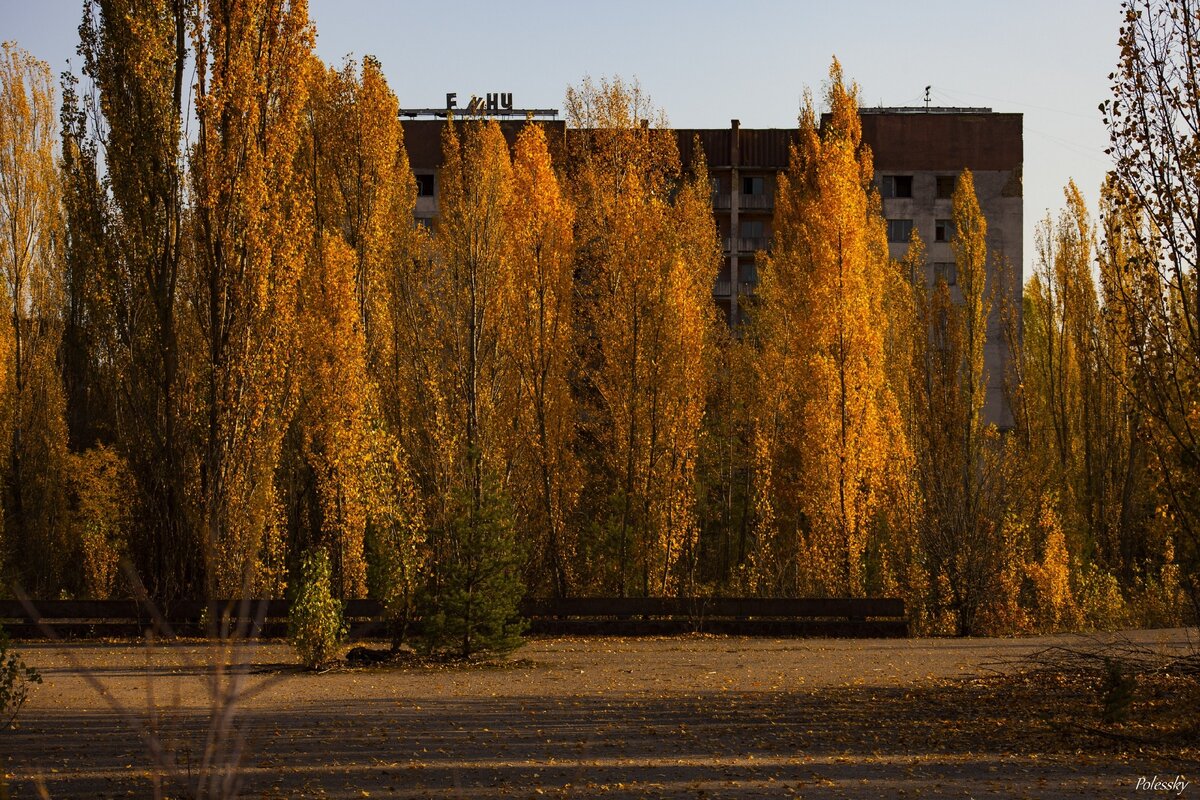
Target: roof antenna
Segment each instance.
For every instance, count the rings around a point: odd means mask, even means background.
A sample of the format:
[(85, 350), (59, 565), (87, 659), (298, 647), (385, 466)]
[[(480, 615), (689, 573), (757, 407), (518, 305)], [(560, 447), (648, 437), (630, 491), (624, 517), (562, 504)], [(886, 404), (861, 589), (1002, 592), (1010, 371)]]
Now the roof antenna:
[(928, 84), (925, 88), (925, 95), (924, 100), (927, 113), (929, 110), (931, 100), (930, 93), (932, 86)]

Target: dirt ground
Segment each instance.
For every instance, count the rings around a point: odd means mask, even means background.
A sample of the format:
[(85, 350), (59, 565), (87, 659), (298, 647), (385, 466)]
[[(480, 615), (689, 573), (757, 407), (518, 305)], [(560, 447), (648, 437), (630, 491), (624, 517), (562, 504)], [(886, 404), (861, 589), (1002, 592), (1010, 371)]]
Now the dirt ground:
[[(240, 782), (243, 797), (629, 797), (1018, 797), (1065, 798), (1176, 796), (1176, 791), (1142, 791), (1138, 780), (1200, 779), (1200, 752), (1193, 741), (1128, 736), (1100, 723), (1097, 690), (1087, 682), (1027, 680), (1012, 663), (1047, 646), (1091, 647), (1095, 638), (848, 640), (784, 640), (691, 636), (671, 638), (548, 638), (531, 640), (504, 662), (469, 666), (421, 663), (300, 672), (286, 644), (260, 641), (230, 651), (199, 641), (147, 647), (108, 643), (19, 643), (18, 649), (45, 677), (22, 712), (17, 729), (0, 732), (0, 754), (13, 797), (152, 797), (160, 779), (165, 797), (184, 796), (206, 766), (241, 762), (229, 779)], [(1136, 643), (1172, 651), (1195, 646), (1195, 631), (1179, 630), (1122, 633)], [(1155, 688), (1159, 709), (1175, 703), (1170, 684)], [(1198, 781), (1183, 789), (1182, 796), (1200, 796)], [(232, 705), (219, 698), (231, 690), (242, 694)]]

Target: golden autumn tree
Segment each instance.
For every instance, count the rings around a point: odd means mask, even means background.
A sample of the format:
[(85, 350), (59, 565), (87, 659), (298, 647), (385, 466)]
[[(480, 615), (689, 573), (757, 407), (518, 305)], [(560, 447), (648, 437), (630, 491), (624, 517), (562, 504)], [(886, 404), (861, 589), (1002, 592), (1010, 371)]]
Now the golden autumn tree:
[(517, 391), (505, 301), (512, 297), (513, 265), (507, 258), (513, 177), (508, 145), (496, 121), (471, 120), (464, 124), (461, 137), (452, 121), (443, 130), (443, 164), (440, 173), (440, 215), (427, 272), (426, 339), (431, 367), (429, 397), (435, 401), (426, 424), (434, 425), (431, 460), (444, 489), (428, 499), (431, 575), (426, 596), (425, 633), (430, 647), (452, 649), (465, 658), (480, 649), (510, 649), (518, 640), (517, 604), (523, 592), (520, 548), (510, 509)]
[(864, 593), (867, 545), (880, 514), (883, 492), (896, 459), (906, 447), (896, 401), (887, 381), (885, 342), (889, 323), (880, 288), (890, 286), (888, 252), (878, 196), (870, 188), (873, 173), (870, 150), (862, 145), (854, 87), (845, 85), (836, 59), (831, 68), (827, 100), (832, 112), (821, 127), (810, 97), (801, 116), (799, 140), (792, 150), (788, 172), (779, 180), (774, 249), (763, 268), (758, 325), (760, 396), (756, 432), (757, 482), (762, 588), (768, 591), (857, 595)]
[(687, 591), (696, 583), (699, 563), (698, 467), (703, 447), (705, 413), (715, 371), (717, 352), (717, 331), (724, 326), (712, 303), (712, 286), (718, 272), (721, 256), (711, 209), (711, 183), (701, 148), (695, 147), (697, 155), (675, 195), (670, 217), (673, 228), (671, 259), (665, 280), (663, 314), (668, 333), (659, 358), (665, 367), (661, 386), (655, 388), (655, 400), (661, 403), (662, 422), (655, 422), (663, 441), (662, 469), (665, 489), (658, 511), (660, 534), (657, 544), (663, 564), (660, 592)]
[(574, 513), (578, 497), (580, 474), (575, 452), (575, 409), (570, 383), (574, 329), (573, 296), (573, 208), (562, 190), (552, 164), (543, 127), (528, 123), (518, 136), (514, 150), (512, 191), (506, 212), (506, 257), (511, 274), (503, 304), (507, 318), (504, 326), (505, 350), (511, 355), (517, 395), (512, 484), (514, 506), (534, 540), (529, 559), (527, 583), (536, 590), (540, 582), (559, 598), (571, 591), (575, 548)]
[(1106, 286), (1111, 312), (1122, 317), (1127, 334), (1124, 359), (1132, 379), (1125, 385), (1136, 405), (1145, 413), (1156, 487), (1176, 538), (1175, 556), (1194, 611), (1200, 608), (1200, 225), (1200, 85), (1195, 76), (1200, 50), (1200, 11), (1191, 0), (1125, 0), (1119, 37), (1120, 57), (1111, 77), (1112, 99), (1101, 105), (1110, 135), (1115, 190), (1108, 197), (1124, 226), (1120, 238), (1137, 246), (1128, 252), (1135, 257), (1113, 267)]
[(915, 434), (913, 445), (920, 498), (919, 543), (927, 572), (928, 606), (935, 621), (946, 613), (959, 634), (977, 631), (993, 600), (1001, 600), (998, 583), (1006, 562), (1003, 495), (1005, 462), (993, 427), (984, 424), (982, 413), (987, 381), (983, 355), (992, 295), (987, 276), (986, 220), (979, 209), (971, 173), (965, 169), (960, 175), (952, 198), (955, 233), (951, 243), (956, 257), (958, 297), (940, 276), (930, 291), (924, 289), (924, 276), (916, 280), (918, 324), (913, 327), (914, 375), (910, 383), (915, 417), (910, 427)]
[(398, 116), (399, 106), (383, 75), (380, 63), (368, 56), (360, 64), (349, 60), (339, 69), (319, 69), (309, 106), (311, 148), (316, 155), (311, 174), (318, 227), (339, 233), (354, 252), (354, 293), (373, 365), (384, 361), (390, 345), (387, 280), (397, 265), (388, 251), (389, 243), (411, 230), (407, 224), (415, 196), (415, 183), (410, 172)]
[(875, 531), (880, 535), (871, 548), (878, 551), (874, 591), (890, 596), (898, 595), (905, 598), (910, 621), (919, 628), (926, 624), (928, 575), (924, 568), (925, 558), (918, 532), (923, 508), (919, 481), (921, 426), (928, 414), (927, 397), (928, 360), (931, 356), (929, 329), (930, 297), (926, 277), (927, 267), (925, 245), (918, 230), (914, 227), (904, 258), (893, 262), (883, 289), (883, 297), (888, 326), (885, 342), (887, 381), (895, 397), (906, 446), (900, 449), (885, 486), (885, 501), (889, 506), (886, 528)]
[(300, 445), (306, 463), (312, 471), (316, 513), (302, 520), (313, 545), (323, 546), (330, 555), (333, 591), (336, 597), (365, 597), (367, 582), (365, 547), (366, 528), (375, 503), (371, 477), (373, 414), (372, 392), (366, 372), (365, 342), (354, 290), (354, 255), (338, 234), (324, 234), (314, 245), (302, 286), (297, 328), (302, 364), (298, 377), (299, 406), (295, 423), (299, 427)]
[[(1044, 483), (1040, 491), (1058, 497), (1056, 513), (1071, 553), (1087, 568), (1095, 568), (1131, 587), (1134, 575), (1144, 567), (1148, 549), (1161, 558), (1164, 544), (1150, 545), (1153, 535), (1146, 525), (1153, 510), (1147, 482), (1145, 449), (1137, 430), (1145, 426), (1121, 383), (1129, 378), (1123, 356), (1127, 333), (1120, 332), (1120, 315), (1106, 310), (1091, 274), (1097, 235), (1079, 190), (1071, 182), (1065, 190), (1066, 206), (1055, 224), (1048, 217), (1038, 230), (1038, 256), (1033, 279), (1026, 286), (1026, 312), (1020, 421), (1031, 460), (1036, 461)], [(1112, 262), (1126, 260), (1117, 230), (1110, 228), (1111, 246), (1099, 255), (1101, 280), (1110, 285), (1115, 272)]]
[(589, 494), (595, 523), (584, 552), (596, 553), (593, 585), (620, 594), (667, 594), (690, 580), (697, 533), (695, 465), (698, 457), (705, 399), (713, 369), (715, 316), (710, 297), (719, 259), (705, 167), (698, 163), (687, 177), (681, 171), (675, 138), (638, 88), (618, 81), (587, 82), (567, 94), (569, 124), (576, 128), (572, 183), (577, 209), (576, 248), (582, 316), (579, 326), (579, 386), (585, 403)]
[(504, 303), (512, 276), (504, 253), (508, 238), (507, 215), (512, 193), (512, 167), (507, 144), (497, 122), (468, 121), (460, 135), (454, 124), (448, 124), (443, 135), (440, 210), (430, 282), (436, 302), (428, 309), (431, 340), (443, 351), (433, 379), (441, 381), (439, 417), (434, 423), (442, 427), (441, 457), (450, 485), (466, 489), (473, 505), (481, 502), (486, 475), (506, 482), (511, 448), (509, 421), (513, 414), (512, 363), (506, 350)]
[(1153, 262), (1136, 232), (1142, 222), (1135, 206), (1121, 202), (1122, 189), (1111, 176), (1101, 191), (1098, 253), (1100, 310), (1096, 335), (1098, 350), (1091, 363), (1098, 374), (1097, 416), (1099, 457), (1094, 460), (1099, 486), (1095, 502), (1104, 506), (1094, 512), (1101, 525), (1097, 528), (1095, 561), (1110, 570), (1119, 570), (1126, 585), (1132, 580), (1138, 563), (1152, 563), (1166, 551), (1163, 533), (1173, 537), (1180, 533), (1157, 513), (1156, 479), (1153, 464), (1154, 451), (1148, 442), (1151, 423), (1133, 385), (1138, 378), (1138, 347), (1131, 347), (1144, 331), (1123, 300), (1135, 298), (1154, 284), (1146, 272)]
[(1, 563), (32, 595), (53, 595), (59, 588), (65, 567), (73, 555), (65, 535), (63, 477), (66, 455), (64, 400), (55, 361), (62, 334), (62, 287), (58, 261), (61, 256), (63, 221), (55, 148), (54, 89), (48, 66), (9, 42), (0, 46), (0, 272), (5, 310), (0, 323), (0, 388), (0, 428), (6, 448), (0, 467), (4, 482)]
[(988, 333), (987, 328), (992, 296), (987, 287), (987, 222), (979, 206), (971, 170), (964, 170), (958, 178), (952, 198), (952, 212), (955, 234), (951, 242), (955, 256), (957, 280), (963, 296), (960, 315), (962, 327), (963, 349), (960, 384), (965, 408), (962, 422), (965, 448), (968, 454), (978, 453), (982, 447), (981, 441), (983, 425), (982, 413), (987, 383), (984, 362), (984, 349)]
[(286, 502), (294, 543), (323, 545), (330, 553), (333, 587), (338, 596), (362, 596), (367, 589), (366, 539), (374, 529), (375, 560), (413, 572), (412, 557), (396, 559), (413, 548), (412, 492), (396, 438), (398, 432), (387, 424), (380, 407), (380, 382), (395, 381), (389, 374), (395, 346), (388, 273), (404, 267), (390, 262), (391, 230), (408, 228), (394, 221), (411, 217), (412, 194), (397, 116), (398, 105), (373, 58), (364, 61), (360, 75), (352, 61), (339, 70), (321, 68), (314, 60), (314, 76), (301, 151), (302, 170), (309, 178), (313, 240), (301, 289), (298, 329), (302, 365), (297, 386), (298, 408), (285, 454)]
[(191, 32), (197, 66), (196, 107), (199, 124), (191, 155), (196, 263), (187, 283), (200, 346), (195, 378), (201, 400), (198, 500), (208, 594), (240, 595), (243, 591), (278, 592), (283, 571), (274, 476), (291, 404), (291, 359), (295, 338), (297, 289), (305, 262), (304, 249), (312, 240), (294, 163), (311, 66), (312, 31), (303, 0), (238, 1), (204, 6)]
[[(139, 3), (126, 0), (88, 0), (80, 30), (84, 70), (99, 100), (93, 120), (79, 107), (73, 84), (64, 111), (64, 156), (70, 226), (67, 255), (69, 302), (65, 375), (69, 391), (72, 447), (81, 451), (104, 437), (128, 462), (135, 484), (136, 520), (134, 563), (153, 595), (163, 597), (193, 596), (202, 586), (203, 562), (188, 482), (195, 479), (196, 443), (188, 422), (195, 405), (186, 382), (187, 343), (183, 341), (181, 282), (187, 243), (185, 218), (186, 168), (183, 142), (188, 21), (193, 7), (184, 0)], [(103, 147), (108, 197), (96, 197), (96, 145)]]

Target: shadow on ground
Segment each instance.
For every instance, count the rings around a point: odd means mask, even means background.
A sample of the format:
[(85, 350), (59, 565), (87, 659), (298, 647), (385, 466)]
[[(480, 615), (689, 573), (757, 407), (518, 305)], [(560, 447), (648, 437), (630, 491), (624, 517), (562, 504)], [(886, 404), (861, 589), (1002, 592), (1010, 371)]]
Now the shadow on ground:
[[(243, 797), (730, 797), (1067, 797), (1132, 796), (1138, 776), (1197, 775), (1195, 744), (1175, 739), (1153, 742), (1126, 738), (1116, 729), (1099, 727), (1097, 696), (1086, 682), (1064, 682), (1049, 691), (1045, 682), (1009, 677), (935, 683), (906, 689), (850, 687), (797, 691), (589, 694), (530, 697), (340, 701), (336, 696), (274, 713), (254, 708), (238, 718), (247, 746), (242, 765)], [(149, 758), (135, 731), (111, 714), (42, 712), (3, 736), (16, 797), (34, 796), (33, 776), (39, 776), (54, 798), (147, 796)], [(207, 719), (198, 713), (175, 712), (161, 719), (162, 738), (182, 765), (198, 760)]]

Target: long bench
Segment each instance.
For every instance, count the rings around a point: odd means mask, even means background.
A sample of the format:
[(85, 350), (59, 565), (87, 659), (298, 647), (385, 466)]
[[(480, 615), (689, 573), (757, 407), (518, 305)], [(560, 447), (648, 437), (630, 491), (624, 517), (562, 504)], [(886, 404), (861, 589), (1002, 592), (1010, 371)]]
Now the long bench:
[(902, 637), (908, 633), (903, 600), (890, 598), (697, 598), (571, 598), (558, 600), (527, 602), (522, 609), (533, 633), (576, 635), (663, 635), (687, 632), (769, 636)]
[[(40, 600), (30, 601), (28, 607), (20, 601), (0, 601), (0, 623), (12, 638), (31, 639), (52, 637), (71, 638), (138, 638), (151, 631), (160, 638), (173, 636), (198, 637), (233, 635), (244, 637), (286, 637), (290, 601), (275, 599), (250, 599), (246, 600), (190, 601), (186, 600), (157, 604), (150, 601), (126, 600), (86, 600), (82, 601)], [(347, 600), (343, 611), (352, 636), (359, 638), (374, 635), (384, 636), (381, 604), (373, 600)]]
[[(520, 613), (529, 620), (529, 633), (557, 635), (668, 635), (689, 632), (766, 636), (904, 637), (908, 632), (903, 600), (888, 598), (631, 598), (607, 597), (525, 601)], [(286, 636), (287, 600), (178, 601), (160, 606), (137, 600), (73, 601), (32, 601), (29, 608), (17, 601), (0, 601), (0, 623), (13, 638), (74, 637), (139, 637), (151, 630), (158, 636), (210, 636), (216, 633), (271, 637)], [(373, 600), (349, 600), (344, 609), (351, 639), (386, 636), (382, 605)]]

